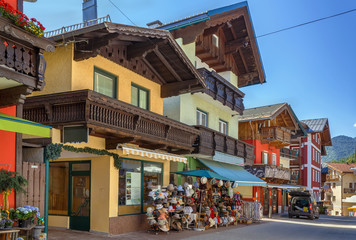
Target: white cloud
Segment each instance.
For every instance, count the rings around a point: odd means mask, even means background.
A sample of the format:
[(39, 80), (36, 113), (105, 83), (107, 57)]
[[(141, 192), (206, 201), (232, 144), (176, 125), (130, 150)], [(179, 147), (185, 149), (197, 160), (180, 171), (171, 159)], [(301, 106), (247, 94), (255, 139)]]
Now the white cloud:
[(353, 126), (356, 127), (356, 123), (355, 122)]

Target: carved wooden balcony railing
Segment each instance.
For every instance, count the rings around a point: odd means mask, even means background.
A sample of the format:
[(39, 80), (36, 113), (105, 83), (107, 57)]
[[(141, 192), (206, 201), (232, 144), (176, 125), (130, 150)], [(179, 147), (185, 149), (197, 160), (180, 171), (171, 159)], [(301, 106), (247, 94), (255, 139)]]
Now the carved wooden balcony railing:
[(291, 133), (286, 129), (279, 127), (262, 127), (261, 130), (261, 141), (263, 144), (267, 143), (272, 146), (274, 146), (278, 148), (282, 148), (291, 144)]
[(299, 156), (298, 151), (286, 148), (281, 148), (280, 151), (280, 156), (283, 157), (288, 158), (292, 161), (294, 160), (298, 160), (299, 158)]
[(216, 151), (224, 153), (243, 158), (245, 159), (245, 165), (252, 165), (254, 161), (255, 157), (254, 152), (254, 146), (224, 134), (203, 126), (197, 126), (194, 127), (200, 131), (200, 135), (196, 143), (196, 147), (193, 153), (201, 154), (203, 155), (214, 156)]
[(290, 171), (288, 168), (284, 168), (279, 166), (272, 165), (256, 164), (252, 165), (254, 166), (249, 166), (245, 167), (245, 169), (256, 176), (260, 178), (266, 178), (278, 180), (281, 180), (286, 183), (290, 181), (291, 180), (291, 176)]
[(356, 193), (356, 189), (354, 188), (344, 188), (344, 193), (347, 194), (352, 194)]
[(197, 69), (201, 74), (208, 88), (201, 90), (209, 95), (214, 99), (218, 101), (227, 106), (238, 113), (242, 114), (244, 107), (243, 101), (244, 93), (237, 88), (214, 71), (210, 71), (204, 68)]
[(340, 179), (339, 175), (333, 175), (327, 174), (326, 179), (328, 181), (339, 181)]
[(19, 28), (8, 20), (0, 16), (0, 83), (2, 86), (6, 86), (6, 89), (2, 88), (0, 91), (0, 106), (6, 106), (23, 103), (26, 95), (30, 94), (34, 90), (41, 90), (44, 86), (44, 76), (46, 65), (43, 55), (43, 51), (54, 51), (54, 44), (50, 41), (42, 37), (38, 37), (31, 34), (23, 29)]
[(126, 103), (89, 90), (76, 91), (31, 97), (27, 100), (24, 106), (24, 118), (33, 121), (60, 128), (66, 125), (75, 125), (82, 124), (88, 127), (91, 135), (105, 137), (107, 149), (116, 148), (117, 144), (130, 142), (138, 144), (143, 147), (154, 149), (165, 149), (171, 152), (178, 153), (189, 153), (194, 149), (193, 145), (200, 131), (195, 128), (152, 112), (142, 109)]

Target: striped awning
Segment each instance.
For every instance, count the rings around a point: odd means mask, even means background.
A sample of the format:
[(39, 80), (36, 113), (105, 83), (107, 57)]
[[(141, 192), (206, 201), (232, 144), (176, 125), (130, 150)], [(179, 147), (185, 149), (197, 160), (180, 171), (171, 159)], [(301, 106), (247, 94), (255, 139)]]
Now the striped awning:
[(182, 162), (187, 163), (187, 158), (184, 157), (179, 155), (171, 154), (161, 151), (157, 151), (133, 146), (129, 145), (121, 144), (118, 146), (123, 150), (123, 154), (126, 155), (134, 155), (151, 158), (158, 159), (167, 160), (175, 162)]
[(0, 130), (9, 131), (19, 133), (42, 137), (47, 137), (47, 138), (51, 136), (51, 129), (52, 127), (33, 122), (20, 118), (9, 115), (2, 113), (0, 113)]

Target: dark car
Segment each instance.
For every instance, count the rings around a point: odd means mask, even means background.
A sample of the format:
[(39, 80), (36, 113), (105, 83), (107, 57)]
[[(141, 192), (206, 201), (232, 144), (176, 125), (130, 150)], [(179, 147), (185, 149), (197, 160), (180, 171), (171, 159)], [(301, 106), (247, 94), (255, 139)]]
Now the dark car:
[(288, 194), (292, 197), (291, 198), (290, 205), (288, 210), (288, 214), (289, 218), (291, 218), (295, 215), (298, 219), (299, 217), (300, 216), (305, 216), (313, 220), (315, 218), (319, 219), (319, 209), (311, 197), (310, 193), (308, 192), (299, 192), (295, 191)]

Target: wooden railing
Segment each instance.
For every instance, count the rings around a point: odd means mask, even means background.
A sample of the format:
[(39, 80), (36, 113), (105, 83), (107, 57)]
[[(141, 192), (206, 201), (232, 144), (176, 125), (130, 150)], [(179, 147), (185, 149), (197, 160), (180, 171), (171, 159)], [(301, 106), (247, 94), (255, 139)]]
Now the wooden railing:
[[(199, 133), (198, 129), (160, 115), (134, 106), (89, 90), (81, 90), (70, 92), (32, 97), (28, 99), (24, 107), (24, 118), (33, 121), (54, 126), (59, 126), (79, 124), (84, 124), (93, 130), (93, 134), (101, 134), (105, 137), (109, 138), (111, 142), (118, 143), (122, 141), (140, 143), (145, 142), (146, 145), (153, 144), (166, 146), (177, 149), (193, 150), (193, 145)], [(117, 141), (114, 140), (117, 136)]]
[(339, 175), (332, 175), (328, 174), (326, 177), (326, 180), (329, 181), (339, 181), (340, 179)]
[(222, 77), (214, 71), (210, 71), (205, 68), (201, 68), (197, 70), (202, 74), (202, 75), (205, 82), (207, 86), (207, 88), (203, 90), (204, 92), (220, 102), (224, 105), (228, 106), (233, 110), (241, 114), (243, 113), (244, 107), (243, 101), (244, 93), (242, 92), (236, 87)]
[(253, 166), (245, 167), (246, 170), (258, 177), (262, 178), (266, 178), (284, 180), (286, 184), (287, 183), (291, 180), (291, 176), (290, 171), (288, 168), (284, 168), (279, 166), (272, 165), (258, 164), (254, 164)]
[(25, 30), (18, 27), (8, 20), (0, 16), (0, 66), (1, 76), (16, 81), (25, 86), (29, 86), (31, 90), (41, 90), (44, 85), (44, 76), (46, 65), (43, 55), (43, 51), (54, 51), (54, 44), (49, 40), (42, 37), (38, 37)]
[(294, 160), (298, 160), (299, 156), (298, 151), (286, 148), (281, 148), (280, 151), (280, 156), (283, 157), (290, 158), (288, 159)]
[(261, 142), (264, 143), (268, 143), (275, 146), (279, 148), (283, 148), (285, 146), (290, 145), (291, 141), (291, 133), (287, 131), (287, 130), (280, 127), (262, 127), (261, 130)]
[(254, 146), (250, 144), (244, 142), (216, 131), (206, 127), (198, 125), (194, 127), (200, 131), (200, 135), (196, 144), (196, 149), (195, 147), (194, 153), (211, 156), (215, 156), (215, 151), (217, 151), (235, 156), (240, 157), (245, 159), (245, 165), (252, 165), (254, 161), (255, 157), (254, 152)]
[(356, 193), (356, 189), (352, 188), (344, 188), (344, 193), (347, 194), (352, 194)]

